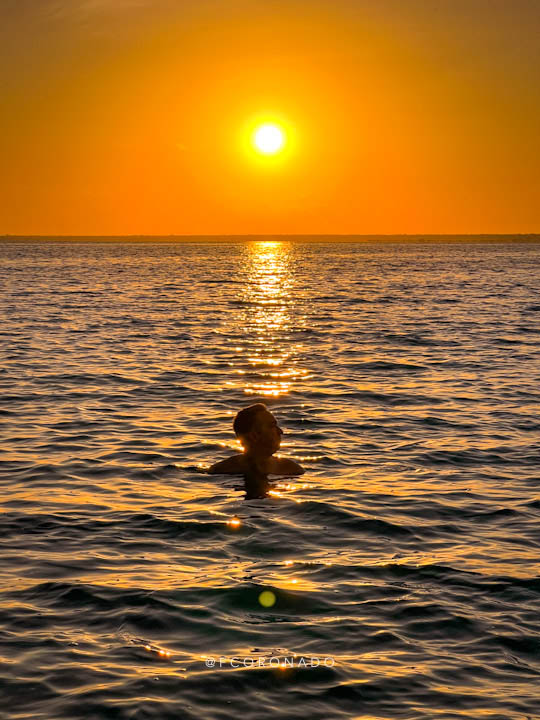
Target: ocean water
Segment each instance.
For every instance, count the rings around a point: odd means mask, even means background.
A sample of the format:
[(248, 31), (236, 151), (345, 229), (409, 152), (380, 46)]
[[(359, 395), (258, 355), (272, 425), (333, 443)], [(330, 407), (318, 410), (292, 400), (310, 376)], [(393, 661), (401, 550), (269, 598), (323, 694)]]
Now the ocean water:
[[(0, 247), (1, 311), (0, 406), (0, 716), (15, 720), (190, 719), (262, 718), (453, 719), (526, 720), (540, 717), (540, 243), (396, 240), (383, 242), (197, 241), (4, 241)], [(237, 450), (231, 421), (241, 406), (265, 401), (285, 431), (281, 452), (307, 468), (301, 478), (275, 479), (269, 498), (246, 499), (242, 477), (205, 475), (205, 467)]]

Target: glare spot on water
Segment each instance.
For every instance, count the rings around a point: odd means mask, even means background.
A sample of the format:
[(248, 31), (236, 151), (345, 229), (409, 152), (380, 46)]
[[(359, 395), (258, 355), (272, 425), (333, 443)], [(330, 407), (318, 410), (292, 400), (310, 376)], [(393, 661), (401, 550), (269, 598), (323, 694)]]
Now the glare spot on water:
[(260, 593), (258, 598), (260, 603), (264, 607), (270, 607), (274, 605), (276, 601), (276, 595), (271, 591), (264, 591)]

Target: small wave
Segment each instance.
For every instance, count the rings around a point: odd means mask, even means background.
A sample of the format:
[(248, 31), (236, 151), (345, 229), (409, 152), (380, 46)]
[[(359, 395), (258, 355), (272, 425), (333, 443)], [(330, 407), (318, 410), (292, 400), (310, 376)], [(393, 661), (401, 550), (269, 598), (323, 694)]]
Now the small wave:
[(392, 343), (399, 344), (417, 346), (435, 347), (441, 343), (435, 339), (412, 333), (384, 333), (381, 337), (392, 342)]
[(413, 538), (415, 533), (409, 528), (402, 525), (398, 525), (379, 518), (369, 518), (356, 515), (346, 510), (327, 503), (311, 501), (306, 501), (300, 505), (296, 505), (290, 508), (287, 514), (305, 521), (318, 521), (330, 530), (338, 532), (345, 530), (381, 536), (394, 537), (399, 536)]
[(350, 397), (367, 402), (392, 406), (407, 405), (424, 405), (443, 404), (446, 402), (444, 399), (433, 396), (426, 396), (421, 394), (399, 393), (378, 393), (374, 391), (364, 390), (359, 391), (343, 393), (346, 397)]
[(540, 461), (540, 455), (536, 452), (526, 452), (510, 447), (495, 447), (488, 450), (471, 448), (466, 450), (435, 450), (419, 454), (414, 457), (415, 461), (422, 465), (432, 465), (479, 466), (490, 465), (537, 465)]
[(339, 365), (351, 369), (366, 371), (382, 372), (417, 371), (427, 370), (425, 366), (405, 363), (397, 363), (381, 360), (381, 361), (342, 363)]
[[(34, 535), (78, 537), (88, 543), (96, 542), (101, 543), (108, 543), (112, 533), (116, 539), (143, 538), (177, 538), (194, 539), (217, 538), (227, 531), (226, 520), (175, 520), (146, 513), (116, 513), (113, 519), (92, 519), (83, 515), (55, 514), (29, 514), (5, 513), (0, 516), (0, 529), (2, 534)], [(244, 523), (235, 533), (242, 535), (249, 535), (250, 531), (248, 524)]]

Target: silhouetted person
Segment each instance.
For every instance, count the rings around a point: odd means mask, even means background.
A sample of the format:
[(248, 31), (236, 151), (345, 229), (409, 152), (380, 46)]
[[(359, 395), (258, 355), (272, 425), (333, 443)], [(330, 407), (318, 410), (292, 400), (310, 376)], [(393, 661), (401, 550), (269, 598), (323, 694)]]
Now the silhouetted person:
[(299, 464), (290, 459), (273, 457), (273, 454), (279, 449), (283, 432), (274, 417), (262, 402), (243, 409), (235, 416), (233, 427), (236, 435), (242, 443), (244, 452), (225, 459), (216, 463), (209, 468), (208, 472), (214, 474), (238, 474), (244, 475), (248, 496), (255, 497), (264, 495), (269, 488), (268, 474), (283, 475), (299, 475), (305, 472)]

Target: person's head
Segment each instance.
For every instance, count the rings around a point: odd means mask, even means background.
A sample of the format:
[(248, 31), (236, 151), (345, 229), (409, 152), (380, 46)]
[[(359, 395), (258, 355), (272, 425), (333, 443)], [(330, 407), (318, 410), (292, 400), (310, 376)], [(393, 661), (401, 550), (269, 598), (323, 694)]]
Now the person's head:
[(246, 451), (265, 456), (270, 456), (279, 449), (283, 432), (279, 427), (275, 418), (261, 402), (240, 410), (234, 420), (233, 427), (236, 434)]

